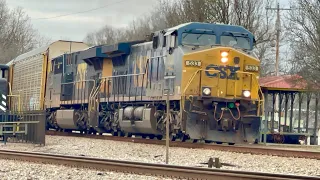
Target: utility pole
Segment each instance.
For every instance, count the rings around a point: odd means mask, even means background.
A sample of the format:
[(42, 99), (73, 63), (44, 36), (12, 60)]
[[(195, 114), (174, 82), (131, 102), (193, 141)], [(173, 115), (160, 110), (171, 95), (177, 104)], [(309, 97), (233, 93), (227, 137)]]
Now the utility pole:
[(165, 90), (167, 90), (166, 108), (166, 164), (170, 163), (169, 162), (169, 136), (170, 130), (169, 132), (170, 118), (170, 105), (169, 96), (170, 90), (169, 88)]
[(279, 74), (279, 54), (280, 34), (281, 30), (280, 15), (280, 11), (283, 10), (291, 10), (291, 8), (280, 8), (280, 5), (278, 1), (277, 3), (277, 7), (275, 8), (270, 7), (266, 7), (266, 10), (275, 10), (277, 11), (276, 26), (276, 62), (275, 66), (276, 72), (276, 76), (280, 75)]
[[(281, 26), (280, 15), (280, 11), (292, 10), (290, 9), (292, 8), (280, 8), (280, 5), (278, 1), (277, 0), (277, 5), (274, 9), (274, 7), (266, 7), (266, 10), (276, 10), (277, 14), (276, 22), (275, 27), (276, 25), (276, 55), (275, 72), (276, 76), (279, 76), (279, 57), (280, 51), (279, 53), (280, 40)], [(279, 100), (278, 95), (276, 95), (275, 104), (275, 109), (272, 110), (275, 112), (279, 111), (278, 112), (278, 116), (279, 120), (278, 125), (280, 126), (281, 124), (281, 111), (283, 111), (278, 109), (280, 103)], [(268, 127), (266, 125), (265, 130), (266, 132), (268, 128)], [(273, 132), (274, 130), (275, 129), (270, 130)], [(280, 127), (278, 127), (279, 131), (280, 129)], [(267, 121), (267, 119), (264, 120)]]

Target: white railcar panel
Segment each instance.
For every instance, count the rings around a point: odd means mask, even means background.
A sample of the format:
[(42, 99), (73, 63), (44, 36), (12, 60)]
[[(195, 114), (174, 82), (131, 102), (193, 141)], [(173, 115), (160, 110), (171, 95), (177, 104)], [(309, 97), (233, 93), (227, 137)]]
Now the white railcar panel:
[[(26, 57), (25, 59), (19, 61), (14, 65), (13, 78), (12, 93), (15, 94), (20, 94), (21, 100), (21, 109), (22, 111), (31, 110), (39, 110), (40, 108), (40, 95), (42, 72), (43, 60), (44, 56), (40, 53), (30, 57)], [(14, 102), (16, 107), (18, 102)]]

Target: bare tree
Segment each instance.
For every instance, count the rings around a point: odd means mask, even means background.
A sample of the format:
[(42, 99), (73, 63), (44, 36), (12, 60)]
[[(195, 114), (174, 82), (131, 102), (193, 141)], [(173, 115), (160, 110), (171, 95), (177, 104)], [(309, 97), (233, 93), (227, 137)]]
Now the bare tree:
[(258, 57), (261, 61), (262, 69), (261, 75), (264, 76), (269, 75), (273, 73), (275, 61), (274, 62), (275, 56), (272, 50), (274, 49), (272, 41), (275, 41), (275, 29), (270, 27), (274, 27), (274, 23), (273, 12), (266, 11), (265, 7), (273, 5), (275, 1), (263, 0), (264, 1), (258, 0), (235, 0), (231, 6), (232, 12), (230, 16), (230, 20), (231, 24), (241, 25), (247, 29), (255, 35), (256, 43), (256, 53)]
[(48, 43), (49, 41), (47, 38), (40, 36), (30, 23), (30, 19), (20, 7), (10, 11), (6, 4), (6, 0), (0, 0), (0, 63), (6, 63), (8, 62), (17, 56), (28, 51), (32, 50), (32, 49)]
[(84, 41), (87, 43), (91, 45), (106, 44), (111, 44), (115, 43), (119, 41), (121, 37), (120, 34), (121, 34), (120, 30), (112, 27), (108, 25), (105, 25), (104, 27), (99, 30), (98, 31), (87, 34), (87, 35)]
[(319, 88), (320, 74), (320, 16), (320, 1), (316, 0), (296, 0), (292, 3), (296, 8), (289, 13), (288, 17), (288, 22), (287, 29), (291, 42), (291, 47), (293, 54), (292, 60), (290, 62), (292, 66), (291, 69), (291, 73), (298, 74), (308, 81), (309, 85), (314, 87)]
[[(152, 12), (148, 15), (133, 21), (125, 30), (121, 30), (106, 26), (107, 28), (100, 29), (99, 31), (87, 34), (86, 42), (93, 42), (89, 44), (109, 44), (118, 41), (143, 39), (153, 31), (164, 29), (188, 22), (196, 22), (219, 23), (238, 25), (243, 26), (254, 34), (256, 38), (256, 53), (262, 62), (263, 67), (261, 76), (273, 73), (274, 60), (274, 56), (272, 51), (273, 47), (271, 42), (275, 40), (275, 33), (274, 24), (274, 12), (267, 12), (265, 8), (267, 6), (273, 5), (274, 1), (272, 0), (189, 0), (177, 0), (173, 1), (169, 0), (159, 0), (158, 4), (154, 7)], [(99, 37), (104, 33), (109, 34), (118, 38)], [(107, 42), (105, 38), (109, 39)]]

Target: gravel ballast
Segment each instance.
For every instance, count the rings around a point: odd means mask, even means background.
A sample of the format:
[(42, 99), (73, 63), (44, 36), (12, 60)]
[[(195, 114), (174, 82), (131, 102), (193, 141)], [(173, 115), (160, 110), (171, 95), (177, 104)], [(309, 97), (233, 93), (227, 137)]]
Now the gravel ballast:
[[(13, 143), (1, 144), (0, 149), (15, 150), (50, 153), (66, 155), (71, 155), (92, 157), (125, 160), (154, 163), (165, 163), (165, 146), (144, 144), (121, 142), (106, 140), (73, 137), (53, 136), (46, 136), (46, 146), (40, 146), (31, 144)], [(320, 175), (320, 160), (297, 158), (291, 158), (261, 155), (254, 155), (238, 153), (217, 151), (215, 150), (193, 149), (170, 147), (169, 164), (190, 166), (197, 167), (205, 167), (210, 157), (214, 158), (218, 157), (222, 163), (227, 163), (232, 166), (223, 166), (221, 169), (252, 171), (287, 174), (306, 175), (311, 175), (313, 176)], [(66, 174), (65, 170), (66, 168), (61, 167), (51, 172), (54, 172)], [(78, 177), (82, 177), (80, 171), (70, 170), (70, 171), (75, 173)], [(96, 170), (91, 173), (97, 174)], [(55, 168), (48, 168), (48, 170)]]
[(53, 179), (70, 180), (89, 179), (100, 180), (110, 179), (119, 180), (117, 179), (126, 180), (138, 179), (145, 180), (161, 180), (166, 178), (159, 177), (147, 176), (132, 174), (126, 174), (118, 172), (113, 172), (101, 171), (89, 169), (85, 169), (69, 167), (47, 164), (39, 164), (27, 162), (19, 162), (12, 160), (5, 160), (1, 159), (0, 162), (1, 163), (0, 176), (2, 180), (10, 180), (14, 179), (17, 180), (21, 179), (26, 180), (49, 180)]

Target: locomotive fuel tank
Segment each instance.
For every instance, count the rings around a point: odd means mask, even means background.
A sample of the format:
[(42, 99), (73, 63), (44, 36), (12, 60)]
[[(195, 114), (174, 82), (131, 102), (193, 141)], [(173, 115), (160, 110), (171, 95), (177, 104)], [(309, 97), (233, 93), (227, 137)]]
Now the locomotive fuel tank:
[(151, 134), (160, 135), (161, 133), (157, 131), (157, 118), (154, 116), (155, 112), (155, 108), (146, 108), (143, 106), (136, 107), (130, 106), (123, 109), (123, 108), (119, 110), (119, 122), (121, 127), (123, 131), (131, 133), (136, 133)]

